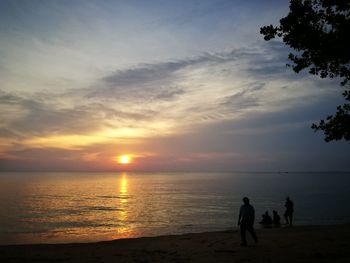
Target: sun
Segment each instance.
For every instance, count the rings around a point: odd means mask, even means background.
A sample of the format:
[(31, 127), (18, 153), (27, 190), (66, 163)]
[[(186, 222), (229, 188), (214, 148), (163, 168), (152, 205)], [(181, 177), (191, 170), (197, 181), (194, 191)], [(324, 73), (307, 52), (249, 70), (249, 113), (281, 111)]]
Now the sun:
[(121, 155), (117, 157), (117, 162), (120, 164), (127, 164), (131, 163), (131, 156), (129, 155)]

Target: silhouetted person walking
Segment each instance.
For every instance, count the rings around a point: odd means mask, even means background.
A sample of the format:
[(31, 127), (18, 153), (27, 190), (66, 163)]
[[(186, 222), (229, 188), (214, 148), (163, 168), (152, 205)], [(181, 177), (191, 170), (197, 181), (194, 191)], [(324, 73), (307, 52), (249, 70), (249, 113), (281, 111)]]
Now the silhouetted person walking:
[(290, 199), (291, 198), (287, 197), (286, 200), (285, 204), (286, 210), (284, 214), (285, 220), (286, 220), (286, 224), (292, 226), (293, 220), (294, 204)]
[(273, 223), (275, 227), (276, 225), (276, 227), (280, 226), (280, 217), (277, 212), (278, 211), (273, 210)]
[(249, 201), (250, 200), (246, 197), (243, 198), (243, 203), (244, 203), (240, 208), (238, 223), (240, 227), (241, 242), (241, 246), (247, 246), (246, 235), (246, 231), (248, 231), (251, 235), (257, 244), (258, 240), (258, 239), (253, 226), (254, 225), (255, 215), (255, 211), (252, 205), (250, 205)]

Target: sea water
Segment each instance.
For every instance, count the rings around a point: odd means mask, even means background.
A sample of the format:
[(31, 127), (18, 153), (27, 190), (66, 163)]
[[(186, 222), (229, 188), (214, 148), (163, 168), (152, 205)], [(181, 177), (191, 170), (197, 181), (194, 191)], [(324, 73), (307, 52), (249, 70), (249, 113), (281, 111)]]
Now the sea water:
[(168, 173), (160, 172), (134, 173), (130, 172), (100, 173), (76, 173), (72, 172), (52, 173), (28, 173), (0, 173), (0, 244), (49, 243), (87, 242), (131, 237), (150, 236), (235, 229), (237, 225), (239, 208), (245, 195), (249, 198), (256, 211), (256, 222), (260, 221), (260, 215), (266, 211), (277, 210), (283, 219), (285, 197), (290, 196), (295, 205), (295, 225), (316, 224), (333, 224), (350, 222), (350, 173), (240, 173), (236, 172), (224, 173)]

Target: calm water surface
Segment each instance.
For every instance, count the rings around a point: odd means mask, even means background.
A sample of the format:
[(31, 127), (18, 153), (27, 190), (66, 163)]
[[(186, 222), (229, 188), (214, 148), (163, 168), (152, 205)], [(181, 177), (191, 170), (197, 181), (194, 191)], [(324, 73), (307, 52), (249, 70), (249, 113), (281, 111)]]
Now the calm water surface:
[(283, 215), (285, 198), (288, 194), (295, 203), (295, 224), (329, 224), (350, 222), (350, 173), (175, 173), (0, 173), (0, 244), (39, 243), (82, 242), (114, 239), (128, 237), (148, 236), (231, 229), (235, 228), (242, 197), (249, 196), (256, 210), (257, 222), (265, 210), (276, 210)]

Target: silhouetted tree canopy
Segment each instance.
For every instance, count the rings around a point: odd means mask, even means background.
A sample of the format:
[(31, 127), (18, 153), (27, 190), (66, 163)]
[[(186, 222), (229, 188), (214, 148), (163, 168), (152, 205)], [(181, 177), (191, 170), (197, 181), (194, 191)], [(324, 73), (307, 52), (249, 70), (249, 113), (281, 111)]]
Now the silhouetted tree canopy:
[[(276, 37), (281, 37), (284, 43), (295, 50), (295, 54), (291, 53), (287, 57), (294, 63), (290, 65), (296, 73), (307, 68), (310, 74), (317, 75), (323, 78), (341, 78), (341, 85), (346, 90), (342, 93), (346, 101), (350, 101), (350, 0), (291, 0), (289, 14), (280, 20), (280, 25), (276, 26), (270, 25), (261, 28), (260, 33), (264, 35), (264, 39), (268, 41)], [(313, 124), (312, 127), (315, 131), (321, 130), (324, 132), (326, 141), (346, 139), (344, 140), (350, 140), (350, 103), (346, 103), (338, 106), (335, 115), (331, 115), (317, 124)]]

